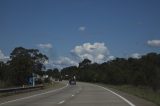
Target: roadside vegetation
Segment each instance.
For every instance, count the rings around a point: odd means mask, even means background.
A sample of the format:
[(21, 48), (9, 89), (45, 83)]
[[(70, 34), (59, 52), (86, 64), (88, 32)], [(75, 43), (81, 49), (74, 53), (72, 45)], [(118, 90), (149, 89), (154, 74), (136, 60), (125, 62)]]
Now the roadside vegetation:
[(10, 55), (10, 59), (8, 62), (4, 63), (5, 62), (0, 62), (0, 88), (5, 87), (11, 87), (16, 86), (29, 85), (30, 83), (29, 79), (33, 77), (34, 77), (33, 73), (39, 77), (39, 78), (36, 83), (39, 84), (43, 83), (47, 83), (51, 81), (56, 80), (56, 81), (64, 79), (68, 79), (76, 75), (76, 79), (80, 81), (89, 82), (102, 83), (116, 86), (119, 90), (122, 90), (152, 101), (158, 104), (159, 104), (160, 93), (160, 54), (154, 53), (149, 53), (140, 57), (141, 58), (116, 58), (113, 60), (108, 61), (100, 64), (96, 63), (92, 63), (89, 59), (85, 59), (81, 62), (80, 62), (78, 67), (76, 66), (72, 66), (64, 68), (60, 71), (57, 69), (47, 69), (46, 71), (44, 63), (48, 60), (47, 56), (39, 52), (39, 50), (35, 49), (26, 49), (22, 47), (18, 47), (14, 49)]
[(55, 78), (58, 78), (60, 74), (58, 69), (50, 69), (47, 71), (43, 71), (45, 70), (45, 66), (44, 64), (47, 60), (48, 62), (48, 57), (40, 52), (39, 50), (35, 49), (28, 49), (21, 47), (17, 47), (11, 52), (10, 56), (10, 60), (4, 63), (3, 61), (0, 61), (0, 88), (17, 87), (27, 86), (32, 85), (33, 81), (33, 76), (35, 79), (35, 84), (41, 84), (48, 83), (54, 79), (50, 78), (51, 76)]
[(142, 86), (134, 87), (136, 86), (128, 85), (104, 85), (104, 84), (102, 85), (112, 89), (117, 90), (128, 93), (129, 94), (131, 94), (141, 98), (145, 99), (154, 103), (158, 105), (159, 106), (160, 106), (160, 90), (156, 92), (154, 91), (153, 90), (153, 89), (148, 87)]
[(159, 90), (160, 88), (160, 54), (153, 53), (149, 53), (145, 55), (138, 59), (131, 58), (125, 59), (127, 58), (117, 58), (115, 59), (101, 64), (93, 63), (89, 60), (88, 59), (84, 59), (79, 65), (78, 67), (74, 66), (68, 67), (61, 70), (61, 74), (63, 75), (67, 75), (66, 74), (70, 76), (76, 75), (78, 80), (88, 82), (97, 82), (114, 85), (131, 85), (136, 87), (139, 86), (144, 86), (152, 88), (155, 92)]

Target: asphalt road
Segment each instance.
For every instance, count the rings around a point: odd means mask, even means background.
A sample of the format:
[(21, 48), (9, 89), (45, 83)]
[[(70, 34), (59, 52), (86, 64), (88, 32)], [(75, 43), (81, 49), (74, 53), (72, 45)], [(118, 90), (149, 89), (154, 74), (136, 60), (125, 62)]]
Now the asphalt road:
[(135, 106), (134, 104), (129, 101), (125, 98), (114, 92), (113, 92), (106, 88), (101, 87), (101, 86), (85, 83), (78, 82), (77, 85), (67, 85), (64, 87), (60, 89), (56, 90), (52, 90), (38, 93), (26, 96), (18, 97), (13, 97), (9, 99), (5, 98), (1, 98), (0, 101), (0, 106), (61, 106), (59, 105), (64, 106)]

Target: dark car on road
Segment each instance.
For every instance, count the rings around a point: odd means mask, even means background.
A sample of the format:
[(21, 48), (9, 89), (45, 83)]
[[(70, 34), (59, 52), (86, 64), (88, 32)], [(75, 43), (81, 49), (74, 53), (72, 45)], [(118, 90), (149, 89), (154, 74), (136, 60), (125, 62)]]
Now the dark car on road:
[(72, 79), (69, 80), (69, 84), (72, 85), (76, 85), (76, 80), (72, 78)]

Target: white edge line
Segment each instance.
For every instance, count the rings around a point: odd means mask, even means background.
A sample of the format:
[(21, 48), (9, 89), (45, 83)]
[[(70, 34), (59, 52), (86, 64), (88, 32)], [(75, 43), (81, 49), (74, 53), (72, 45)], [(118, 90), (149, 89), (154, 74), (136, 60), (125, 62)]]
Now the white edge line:
[(68, 85), (67, 83), (67, 85), (61, 88), (60, 88), (53, 90), (42, 93), (33, 95), (32, 96), (28, 96), (26, 97), (13, 100), (8, 101), (1, 103), (0, 104), (1, 105), (3, 105), (9, 103), (18, 101), (31, 98), (42, 95), (50, 93), (55, 92), (59, 90), (61, 90), (67, 87)]
[(131, 106), (137, 106), (135, 105), (125, 98), (118, 94), (107, 88), (97, 85), (95, 85), (106, 90), (112, 93), (117, 96), (123, 100)]
[(61, 101), (57, 104), (61, 104), (65, 102), (65, 100)]

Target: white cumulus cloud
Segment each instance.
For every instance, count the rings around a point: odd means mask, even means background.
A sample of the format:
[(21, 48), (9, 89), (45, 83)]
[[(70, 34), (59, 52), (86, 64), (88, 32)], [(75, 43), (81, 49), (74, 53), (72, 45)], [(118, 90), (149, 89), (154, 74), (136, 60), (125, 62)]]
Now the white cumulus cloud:
[(1, 49), (0, 52), (0, 61), (7, 62), (9, 60), (9, 56), (5, 56), (3, 52), (2, 51)]
[(71, 59), (72, 58), (66, 57), (59, 57), (58, 59), (54, 60), (50, 60), (44, 64), (48, 67), (46, 68), (57, 68), (61, 69), (65, 67), (72, 66), (78, 66), (78, 62)]
[(149, 46), (156, 47), (160, 47), (160, 40), (148, 40), (147, 43)]
[(5, 57), (2, 51), (0, 49), (0, 59), (3, 59)]
[(59, 60), (56, 61), (55, 64), (65, 66), (72, 66), (76, 65), (77, 67), (78, 63), (75, 61), (74, 61), (71, 59), (67, 57), (60, 57)]
[(42, 48), (46, 49), (44, 48), (51, 49), (52, 48), (52, 44), (48, 43), (44, 44), (38, 44), (38, 47)]
[(62, 56), (54, 56), (52, 55), (56, 53), (53, 53), (52, 50), (53, 48), (47, 46), (43, 44), (39, 45), (39, 47), (41, 47), (43, 52), (49, 57), (49, 61), (47, 61), (45, 62), (45, 66), (48, 68), (57, 68), (61, 69), (65, 67), (72, 66), (78, 66), (78, 65), (82, 60), (86, 59), (86, 58), (90, 60), (94, 63), (94, 62), (98, 63), (102, 63), (107, 61), (115, 59), (115, 57), (110, 55), (109, 52), (108, 48), (107, 47), (104, 43), (100, 43), (98, 42), (96, 43), (92, 43), (94, 44), (89, 43), (85, 43), (81, 45), (77, 46), (74, 47), (71, 51), (71, 55), (70, 57)]
[(86, 27), (85, 26), (81, 26), (77, 29), (80, 31), (85, 31), (86, 29)]
[(137, 53), (135, 53), (131, 54), (131, 57), (134, 58), (138, 59), (141, 58), (141, 54)]
[(113, 56), (108, 56), (108, 60), (114, 60), (116, 58)]
[(84, 45), (77, 46), (72, 50), (71, 51), (71, 52), (75, 57), (81, 61), (86, 58), (92, 61), (92, 62), (101, 63), (111, 59), (112, 58), (113, 60), (113, 56), (109, 56), (109, 51), (107, 47), (106, 47), (104, 43), (93, 43), (95, 44), (87, 43), (82, 44)]

